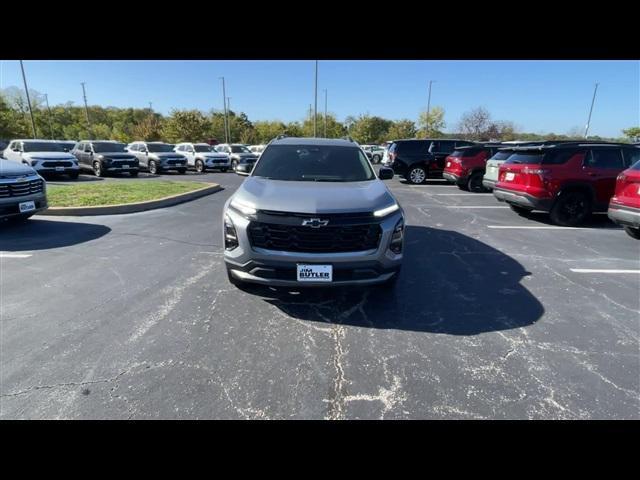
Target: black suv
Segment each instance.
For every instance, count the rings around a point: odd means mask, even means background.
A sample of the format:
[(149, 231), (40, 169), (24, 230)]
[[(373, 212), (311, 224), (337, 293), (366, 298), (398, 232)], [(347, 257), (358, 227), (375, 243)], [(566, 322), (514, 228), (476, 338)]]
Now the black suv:
[(396, 174), (403, 176), (407, 181), (413, 184), (422, 184), (429, 178), (442, 178), (442, 173), (445, 167), (445, 159), (458, 147), (474, 145), (474, 142), (454, 139), (407, 139), (394, 141), (389, 150), (389, 155), (391, 166)]
[(139, 161), (134, 155), (126, 151), (127, 144), (114, 141), (104, 141), (86, 140), (80, 142), (70, 151), (78, 160), (80, 169), (88, 170), (92, 170), (96, 176), (102, 177), (109, 173), (128, 173), (132, 176), (137, 176), (139, 171)]

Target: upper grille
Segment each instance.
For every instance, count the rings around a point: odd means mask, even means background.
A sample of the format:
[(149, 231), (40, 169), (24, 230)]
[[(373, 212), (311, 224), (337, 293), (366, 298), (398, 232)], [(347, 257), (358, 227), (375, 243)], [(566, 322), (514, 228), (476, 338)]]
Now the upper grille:
[(45, 168), (64, 167), (72, 167), (72, 164), (73, 165), (71, 161), (46, 161), (41, 165)]
[(39, 193), (43, 191), (43, 181), (39, 179), (26, 182), (8, 183), (0, 184), (0, 197), (7, 197), (24, 196)]
[(303, 226), (258, 222), (250, 222), (248, 232), (251, 245), (255, 247), (281, 251), (313, 253), (330, 253), (364, 251), (377, 248), (381, 237), (381, 227), (377, 224), (343, 225), (314, 228)]

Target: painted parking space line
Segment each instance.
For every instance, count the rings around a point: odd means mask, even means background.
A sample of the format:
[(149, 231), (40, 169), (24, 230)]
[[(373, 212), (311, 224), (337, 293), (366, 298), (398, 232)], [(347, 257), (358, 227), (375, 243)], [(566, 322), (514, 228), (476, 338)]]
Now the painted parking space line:
[(31, 254), (20, 254), (5, 252), (0, 252), (0, 258), (28, 258), (32, 256)]
[(491, 225), (486, 226), (492, 229), (536, 229), (559, 230), (593, 230), (585, 227), (574, 227), (552, 226), (511, 226)]
[(446, 206), (446, 208), (467, 209), (507, 209), (510, 207), (502, 206)]
[(611, 273), (616, 274), (620, 273), (625, 274), (640, 274), (640, 269), (635, 270), (631, 269), (583, 269), (571, 268), (570, 271), (577, 273)]
[(494, 195), (490, 193), (436, 193), (432, 195), (441, 196), (471, 196), (490, 195)]

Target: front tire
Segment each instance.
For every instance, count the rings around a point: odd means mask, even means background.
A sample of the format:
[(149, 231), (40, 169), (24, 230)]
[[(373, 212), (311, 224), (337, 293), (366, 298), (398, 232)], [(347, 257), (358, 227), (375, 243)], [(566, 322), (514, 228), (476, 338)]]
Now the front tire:
[(196, 160), (195, 165), (195, 169), (197, 173), (203, 173), (205, 169), (204, 164), (202, 160)]
[(149, 160), (148, 167), (149, 173), (153, 175), (157, 174), (159, 171), (159, 169), (156, 162), (152, 160), (150, 162)]
[(224, 167), (226, 168), (221, 168), (221, 172), (224, 173), (226, 173), (228, 170), (228, 168)]
[(103, 177), (105, 176), (105, 172), (103, 171), (102, 166), (100, 162), (97, 161), (93, 163), (93, 170), (96, 177)]
[(585, 221), (591, 214), (591, 203), (589, 198), (584, 192), (574, 191), (575, 192), (562, 193), (553, 206), (550, 212), (550, 218), (553, 223), (558, 225), (571, 227), (579, 225)]
[(632, 227), (624, 226), (624, 229), (627, 234), (631, 237), (637, 240), (640, 240), (640, 228), (636, 228)]
[(427, 172), (425, 168), (421, 166), (416, 166), (414, 167), (410, 167), (406, 175), (406, 179), (409, 183), (417, 185), (418, 184), (422, 184), (426, 181), (427, 177)]
[(233, 160), (231, 166), (231, 168), (235, 173), (238, 165), (238, 162), (235, 160)]
[(381, 160), (381, 157), (378, 155), (374, 155), (372, 159), (373, 163), (375, 164), (379, 164)]

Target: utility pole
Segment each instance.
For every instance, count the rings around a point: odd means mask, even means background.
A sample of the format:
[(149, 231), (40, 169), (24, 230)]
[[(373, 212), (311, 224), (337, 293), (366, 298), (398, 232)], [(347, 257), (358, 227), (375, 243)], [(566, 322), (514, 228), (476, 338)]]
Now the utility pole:
[(427, 131), (426, 133), (428, 137), (430, 130), (430, 108), (431, 92), (433, 80), (430, 80), (429, 83), (428, 105), (427, 108)]
[(27, 83), (22, 60), (20, 60), (20, 64), (21, 68), (25, 91), (31, 120), (33, 132), (33, 138), (35, 139), (37, 136), (35, 123), (33, 114), (31, 106)]
[(86, 120), (88, 127), (88, 128), (90, 139), (92, 139), (91, 125), (90, 123), (87, 102), (85, 87), (85, 82), (81, 82), (83, 92), (83, 96), (85, 108)]
[(315, 63), (315, 88), (314, 95), (315, 99), (314, 116), (314, 137), (317, 137), (317, 95), (318, 73), (318, 60), (316, 60)]
[(585, 139), (587, 138), (590, 125), (591, 117), (593, 109), (596, 96), (597, 90), (599, 83), (596, 83), (595, 86), (594, 92), (590, 109), (588, 120), (585, 129), (585, 133), (584, 135)]
[(228, 132), (229, 142), (231, 142), (231, 131), (230, 112), (231, 114), (230, 105), (230, 97), (226, 97), (227, 107), (226, 106), (228, 113), (229, 111), (229, 118), (227, 123), (228, 127)]
[(48, 94), (45, 93), (44, 96), (45, 96), (45, 100), (48, 113), (48, 118), (50, 130), (50, 134), (52, 141), (54, 138), (52, 126), (52, 118), (51, 111), (49, 105), (48, 98)]
[(224, 123), (225, 139), (225, 143), (229, 143), (229, 135), (228, 126), (227, 113), (226, 100), (225, 81), (224, 77), (219, 77), (222, 81), (223, 104), (224, 112)]
[(149, 102), (149, 109), (153, 114), (152, 102)]
[(324, 89), (325, 96), (325, 100), (324, 119), (324, 138), (327, 138), (327, 89)]

